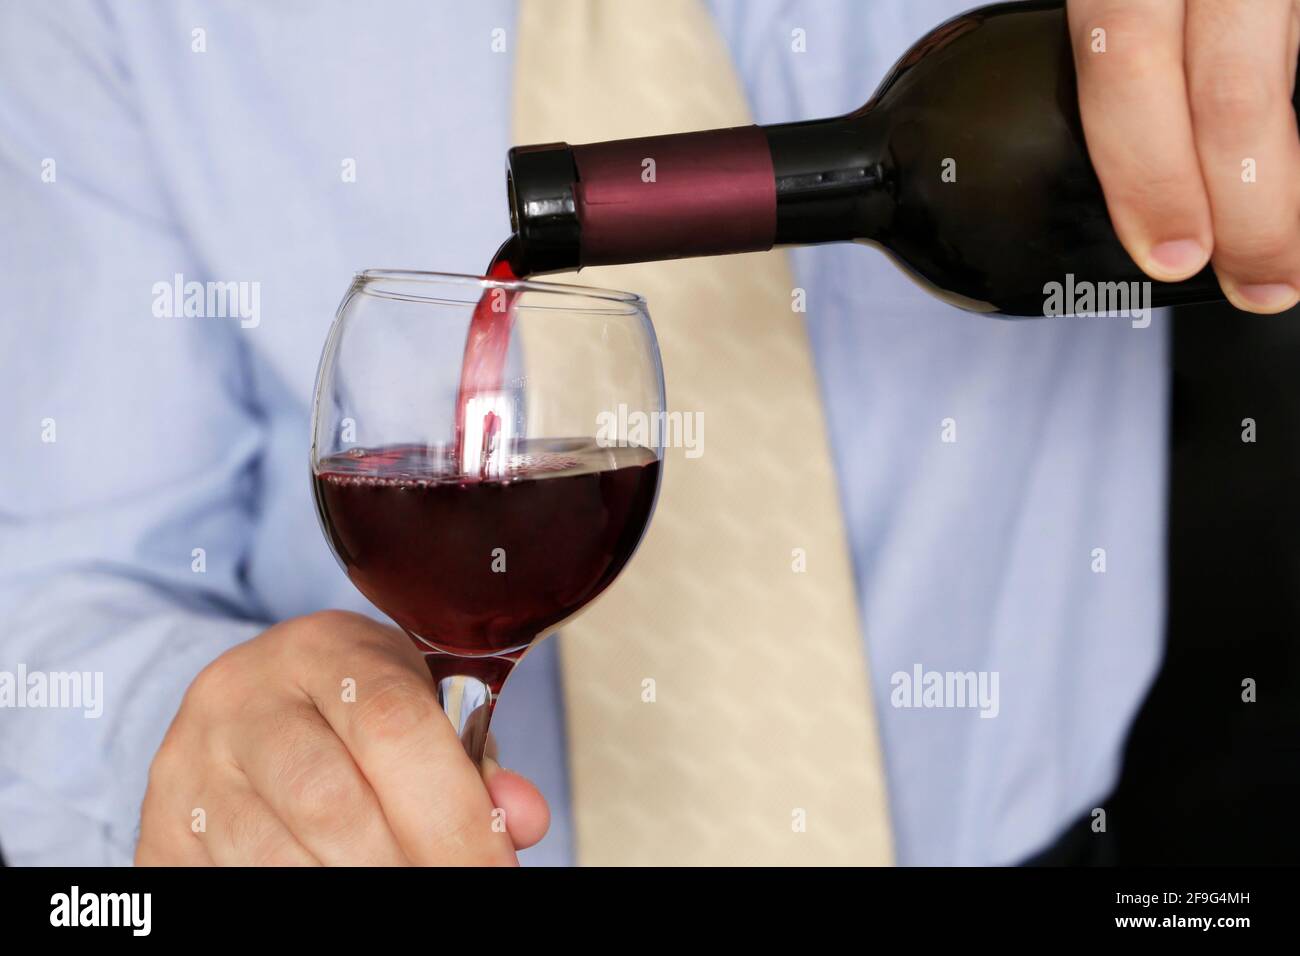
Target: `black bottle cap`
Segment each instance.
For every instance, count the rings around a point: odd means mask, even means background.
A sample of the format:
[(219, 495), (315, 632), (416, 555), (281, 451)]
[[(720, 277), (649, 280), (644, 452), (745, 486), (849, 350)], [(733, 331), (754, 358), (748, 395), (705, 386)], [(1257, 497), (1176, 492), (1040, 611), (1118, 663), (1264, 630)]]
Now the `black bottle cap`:
[(571, 147), (562, 142), (510, 148), (507, 160), (507, 185), (511, 227), (516, 237), (518, 262), (511, 260), (519, 277), (550, 272), (576, 270), (580, 264), (580, 228), (574, 193), (577, 171)]

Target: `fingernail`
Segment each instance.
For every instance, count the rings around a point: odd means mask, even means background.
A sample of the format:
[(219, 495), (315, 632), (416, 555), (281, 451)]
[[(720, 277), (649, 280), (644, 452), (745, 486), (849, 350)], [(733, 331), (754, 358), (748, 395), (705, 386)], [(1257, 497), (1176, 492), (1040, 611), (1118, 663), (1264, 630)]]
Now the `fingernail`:
[(1300, 295), (1294, 287), (1286, 283), (1238, 285), (1236, 291), (1241, 299), (1253, 308), (1269, 312), (1279, 312), (1295, 306)]
[(1174, 277), (1185, 278), (1200, 270), (1209, 259), (1206, 249), (1196, 240), (1184, 239), (1163, 242), (1153, 247), (1148, 255), (1159, 272)]
[(481, 765), (481, 774), (486, 779), (490, 777), (502, 769), (501, 765), (492, 757), (484, 756)]

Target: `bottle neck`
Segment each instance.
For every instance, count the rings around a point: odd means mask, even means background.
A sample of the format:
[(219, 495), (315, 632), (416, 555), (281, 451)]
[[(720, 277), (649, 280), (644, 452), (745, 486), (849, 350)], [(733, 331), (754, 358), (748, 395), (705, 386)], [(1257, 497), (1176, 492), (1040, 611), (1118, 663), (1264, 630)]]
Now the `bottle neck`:
[(776, 245), (802, 245), (876, 238), (888, 218), (889, 202), (883, 150), (868, 112), (836, 118), (763, 127), (773, 162), (777, 202)]
[(870, 237), (872, 217), (879, 217), (881, 170), (860, 117), (762, 127), (754, 126), (572, 146), (563, 143), (513, 148), (508, 156), (508, 192), (517, 248), (512, 264), (521, 275), (574, 270), (580, 267), (766, 250), (775, 245), (834, 242)]

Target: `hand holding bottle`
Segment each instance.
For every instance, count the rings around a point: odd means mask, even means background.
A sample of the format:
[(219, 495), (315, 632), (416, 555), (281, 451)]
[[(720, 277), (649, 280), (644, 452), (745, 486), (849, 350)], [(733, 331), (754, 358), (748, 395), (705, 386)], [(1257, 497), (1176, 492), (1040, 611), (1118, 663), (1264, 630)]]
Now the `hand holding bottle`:
[(1250, 312), (1280, 312), (1300, 300), (1300, 172), (1294, 98), (1300, 0), (1069, 0), (1026, 0), (977, 8), (935, 27), (908, 50), (861, 109), (828, 119), (577, 145), (543, 144), (510, 150), (508, 195), (516, 239), (511, 263), (518, 275), (573, 270), (583, 266), (752, 251), (782, 245), (856, 241), (881, 248), (930, 292), (971, 311), (1017, 316), (1087, 315), (1144, 316), (1153, 308), (1229, 300)]
[(1240, 310), (1269, 314), (1284, 311), (1300, 302), (1300, 143), (1292, 101), (1300, 40), (1300, 4), (1292, 0), (1069, 0), (1067, 7), (1078, 76), (1080, 108), (1090, 156), (1103, 187), (1112, 222), (1126, 250), (1153, 279), (1176, 282), (1194, 275), (1211, 261), (1225, 295)]

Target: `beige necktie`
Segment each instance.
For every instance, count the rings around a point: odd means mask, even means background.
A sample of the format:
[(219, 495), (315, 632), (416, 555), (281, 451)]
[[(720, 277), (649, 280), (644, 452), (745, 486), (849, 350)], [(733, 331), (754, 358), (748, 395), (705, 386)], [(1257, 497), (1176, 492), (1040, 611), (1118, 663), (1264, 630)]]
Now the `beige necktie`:
[[(577, 856), (582, 864), (888, 864), (892, 857), (884, 778), (850, 568), (812, 360), (800, 314), (792, 310), (793, 283), (784, 253), (771, 253), (584, 270), (577, 282), (636, 291), (646, 297), (660, 341), (670, 410), (704, 415), (703, 455), (688, 460), (681, 449), (668, 449), (659, 504), (648, 537), (620, 580), (561, 635)], [(751, 123), (728, 53), (700, 1), (521, 0), (517, 35), (513, 139), (516, 143), (587, 142)], [(546, 344), (525, 339), (525, 354)]]

